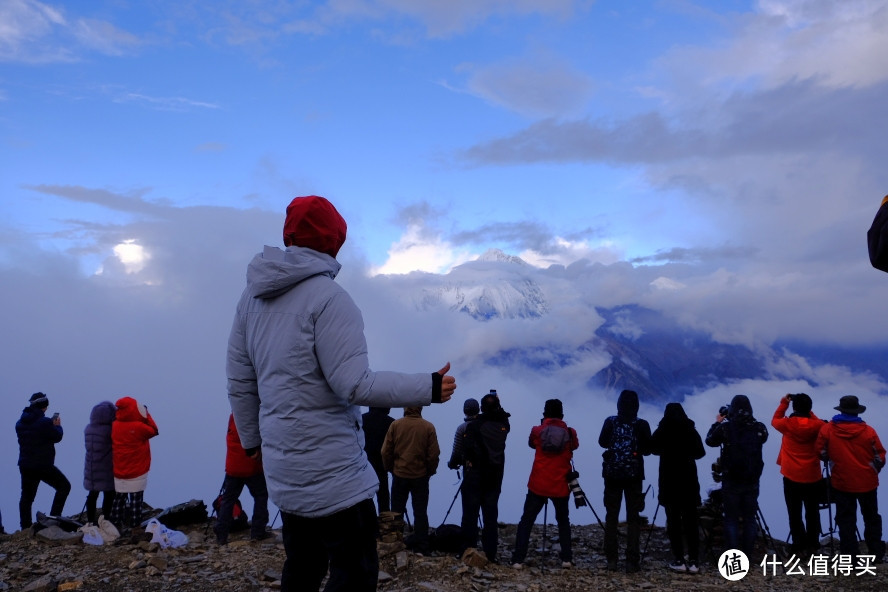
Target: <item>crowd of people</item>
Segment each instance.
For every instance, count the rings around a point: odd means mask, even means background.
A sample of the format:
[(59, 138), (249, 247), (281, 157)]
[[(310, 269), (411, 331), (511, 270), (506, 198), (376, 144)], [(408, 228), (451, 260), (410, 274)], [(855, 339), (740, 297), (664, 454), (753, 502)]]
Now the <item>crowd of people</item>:
[[(246, 486), (255, 499), (251, 537), (266, 537), (268, 498), (281, 510), (284, 550), (281, 590), (318, 590), (327, 576), (326, 590), (375, 591), (379, 568), (377, 541), (379, 511), (404, 512), (411, 497), (415, 521), (411, 547), (420, 552), (429, 551), (429, 479), (438, 469), (440, 451), (434, 425), (422, 418), (422, 407), (449, 402), (457, 387), (448, 362), (436, 372), (371, 371), (361, 313), (347, 292), (334, 281), (341, 267), (335, 256), (346, 239), (347, 224), (331, 202), (319, 195), (294, 198), (287, 208), (283, 231), (284, 249), (268, 246), (248, 264), (246, 286), (236, 308), (228, 343), (226, 370), (230, 408), (225, 475), (215, 532), (218, 544), (226, 544), (237, 497)], [(812, 398), (802, 393), (781, 398), (771, 425), (783, 435), (779, 457), (794, 552), (815, 553), (819, 547), (821, 494), (825, 491), (834, 501), (842, 553), (859, 554), (855, 516), (860, 505), (868, 554), (883, 562), (885, 550), (877, 501), (878, 474), (885, 463), (885, 451), (876, 432), (859, 417), (867, 409), (853, 396), (842, 397), (833, 418), (824, 422), (812, 413)], [(660, 456), (658, 503), (664, 507), (673, 556), (669, 570), (699, 572), (698, 510), (701, 502), (696, 462), (704, 456), (703, 439), (679, 403), (668, 403), (655, 431), (639, 416), (639, 398), (633, 390), (620, 392), (615, 415), (605, 418), (597, 441), (603, 452), (604, 549), (609, 570), (619, 569), (618, 517), (625, 499), (627, 535), (624, 553), (626, 572), (639, 571), (641, 512), (644, 508), (645, 455)], [(102, 513), (122, 529), (138, 526), (151, 460), (149, 440), (160, 433), (146, 406), (128, 396), (113, 403), (105, 400), (94, 407), (85, 434), (86, 456), (84, 471), (88, 520), (96, 520), (98, 495), (103, 494)], [(490, 561), (498, 561), (498, 512), (511, 421), (495, 390), (464, 402), (465, 421), (457, 428), (448, 467), (461, 470), (461, 551), (479, 546)], [(704, 443), (721, 449), (717, 472), (722, 485), (725, 547), (752, 552), (767, 426), (755, 419), (749, 399), (739, 394), (717, 414)], [(531, 427), (528, 444), (535, 454), (510, 564), (518, 570), (525, 565), (532, 525), (550, 501), (555, 509), (562, 568), (573, 567), (568, 501), (576, 474), (571, 460), (580, 443), (577, 432), (564, 421), (563, 402), (554, 398), (545, 402), (540, 424)], [(56, 489), (50, 514), (61, 515), (72, 485), (55, 465), (55, 446), (65, 435), (58, 414), (47, 418), (48, 396), (35, 392), (17, 424), (21, 480), (20, 523), (23, 530), (33, 524), (32, 505), (41, 481)], [(404, 418), (395, 420), (387, 414), (393, 408), (405, 408)], [(820, 475), (825, 460), (830, 479)], [(873, 234), (876, 249), (885, 242)]]

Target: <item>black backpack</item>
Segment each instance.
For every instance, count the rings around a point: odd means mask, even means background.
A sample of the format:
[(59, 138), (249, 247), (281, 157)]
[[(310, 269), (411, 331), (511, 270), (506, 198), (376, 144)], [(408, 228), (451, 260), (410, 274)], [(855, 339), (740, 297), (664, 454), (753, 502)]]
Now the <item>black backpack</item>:
[(509, 430), (508, 424), (499, 421), (486, 419), (482, 416), (467, 425), (465, 436), (466, 441), (465, 452), (466, 459), (475, 467), (504, 466), (506, 440)]
[(763, 440), (761, 431), (764, 426), (760, 422), (752, 421), (729, 421), (725, 424), (726, 436), (721, 455), (721, 465), (725, 478), (736, 483), (754, 483), (758, 481), (763, 471), (764, 465), (762, 454)]
[(636, 432), (637, 418), (632, 419), (630, 423), (618, 418), (614, 418), (611, 444), (603, 453), (603, 477), (608, 478), (614, 478), (625, 479), (641, 477), (642, 473), (641, 461), (639, 461), (638, 444)]

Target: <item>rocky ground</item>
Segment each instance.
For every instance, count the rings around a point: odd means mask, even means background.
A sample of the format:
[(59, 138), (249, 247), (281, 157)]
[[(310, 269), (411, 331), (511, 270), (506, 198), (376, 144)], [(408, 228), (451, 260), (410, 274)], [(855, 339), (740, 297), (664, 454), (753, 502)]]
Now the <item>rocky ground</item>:
[[(228, 546), (219, 546), (203, 524), (180, 527), (189, 537), (189, 544), (177, 549), (164, 549), (137, 536), (99, 547), (76, 543), (48, 543), (27, 530), (0, 537), (0, 590), (43, 592), (72, 590), (134, 592), (169, 590), (203, 592), (278, 590), (284, 553), (279, 530), (272, 531), (275, 536), (259, 543), (250, 541), (246, 533), (233, 534)], [(529, 592), (583, 590), (747, 590), (800, 591), (885, 590), (888, 585), (888, 566), (875, 565), (875, 575), (834, 576), (786, 575), (779, 568), (776, 575), (764, 577), (762, 568), (754, 565), (749, 575), (739, 582), (728, 582), (719, 575), (712, 556), (702, 566), (702, 572), (696, 575), (671, 573), (665, 566), (670, 557), (664, 531), (658, 527), (642, 531), (642, 546), (651, 536), (640, 573), (608, 572), (601, 550), (602, 532), (598, 525), (573, 527), (575, 567), (562, 568), (555, 548), (542, 553), (542, 526), (535, 527), (526, 568), (518, 570), (506, 564), (469, 565), (454, 555), (434, 553), (424, 557), (407, 552), (400, 544), (381, 543), (380, 591), (412, 591), (453, 592), (476, 591)], [(509, 558), (515, 535), (515, 525), (500, 525), (500, 553), (503, 563)], [(546, 527), (550, 539), (557, 532), (554, 525)]]

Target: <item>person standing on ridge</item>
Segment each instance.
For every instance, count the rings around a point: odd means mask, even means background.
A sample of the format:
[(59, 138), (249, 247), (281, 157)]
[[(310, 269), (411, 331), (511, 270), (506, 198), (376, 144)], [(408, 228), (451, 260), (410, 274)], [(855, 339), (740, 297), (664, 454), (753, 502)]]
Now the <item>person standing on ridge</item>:
[[(781, 447), (776, 461), (783, 476), (784, 494), (792, 540), (791, 551), (797, 555), (814, 554), (820, 549), (819, 539), (821, 530), (820, 509), (819, 504), (824, 485), (820, 459), (816, 446), (817, 437), (824, 424), (812, 411), (812, 401), (810, 396), (804, 393), (783, 395), (774, 413), (771, 424), (782, 436)], [(792, 415), (785, 416), (791, 402), (793, 409)]]
[(142, 509), (144, 492), (146, 488), (151, 462), (150, 439), (158, 435), (159, 431), (157, 425), (145, 406), (132, 397), (122, 397), (116, 403), (117, 411), (112, 426), (112, 453), (114, 476), (115, 494), (110, 521), (120, 529), (127, 527), (137, 528), (142, 523)]
[(45, 482), (55, 490), (50, 515), (61, 516), (66, 500), (71, 488), (70, 482), (54, 464), (55, 458), (55, 444), (63, 439), (63, 431), (59, 414), (55, 414), (52, 418), (46, 418), (45, 413), (49, 405), (48, 397), (41, 391), (30, 396), (28, 407), (23, 409), (22, 414), (15, 426), (20, 450), (18, 464), (21, 476), (20, 523), (22, 529), (28, 528), (33, 524), (32, 507), (40, 482)]
[(527, 553), (531, 529), (539, 513), (550, 499), (553, 503), (558, 530), (562, 567), (571, 568), (573, 560), (569, 514), (569, 500), (570, 492), (567, 477), (571, 470), (573, 453), (579, 446), (577, 432), (563, 421), (563, 404), (558, 398), (545, 401), (542, 422), (531, 429), (528, 443), (535, 453), (522, 515), (518, 525), (515, 546), (511, 561), (514, 568), (522, 569)]
[(473, 398), (467, 398), (463, 405), (464, 420), (456, 429), (453, 442), (451, 457), (447, 464), (448, 468), (452, 470), (457, 470), (465, 464), (464, 444), (466, 428), (470, 422), (476, 420), (480, 411), (480, 406), (477, 400)]
[(115, 496), (112, 448), (112, 426), (116, 413), (116, 406), (109, 401), (103, 401), (92, 408), (88, 425), (84, 428), (85, 454), (83, 486), (87, 491), (86, 510), (88, 523), (97, 524), (98, 520), (96, 503), (101, 492), (103, 496), (102, 514), (106, 520), (110, 519)]
[(408, 495), (412, 500), (414, 519), (414, 535), (405, 543), (417, 553), (429, 553), (429, 523), (428, 519), (429, 479), (436, 473), (439, 462), (440, 450), (434, 425), (421, 417), (422, 407), (406, 407), (403, 417), (393, 422), (386, 434), (381, 453), (383, 463), (387, 471), (392, 472), (392, 511), (405, 514)]
[(627, 529), (626, 558), (626, 572), (631, 573), (640, 571), (640, 513), (644, 508), (644, 495), (642, 488), (644, 477), (644, 456), (650, 454), (651, 431), (648, 422), (637, 417), (639, 402), (637, 392), (624, 389), (617, 399), (617, 415), (605, 419), (598, 440), (600, 446), (606, 449), (603, 453), (602, 473), (604, 480), (604, 504), (606, 512), (604, 545), (608, 570), (617, 570), (618, 550), (618, 518), (623, 499), (625, 496)]
[(391, 408), (381, 407), (371, 407), (361, 416), (365, 439), (364, 450), (371, 465), (376, 473), (379, 480), (379, 488), (377, 493), (378, 511), (380, 513), (391, 509), (388, 473), (383, 465), (381, 453), (382, 446), (389, 428), (395, 420), (389, 414)]
[(234, 507), (245, 485), (254, 500), (251, 524), (251, 540), (263, 540), (271, 536), (266, 529), (269, 519), (268, 504), (268, 493), (260, 455), (248, 456), (240, 441), (233, 415), (230, 415), (226, 435), (226, 447), (225, 476), (222, 487), (221, 502), (219, 506), (217, 521), (214, 527), (217, 543), (221, 545), (227, 544), (233, 518)]
[(285, 555), (281, 581), (281, 590), (318, 590), (329, 568), (327, 591), (376, 591), (378, 575), (377, 514), (373, 499), (380, 485), (364, 451), (365, 438), (361, 425), (361, 406), (392, 407), (421, 406), (448, 401), (457, 387), (448, 363), (437, 372), (412, 374), (370, 370), (362, 315), (348, 293), (334, 280), (341, 267), (335, 258), (346, 237), (347, 224), (333, 205), (321, 196), (294, 198), (287, 208), (283, 231), (284, 249), (268, 246), (248, 264), (246, 287), (238, 303), (229, 338), (226, 369), (229, 400), (244, 448), (252, 455), (261, 451), (270, 498), (281, 509)]

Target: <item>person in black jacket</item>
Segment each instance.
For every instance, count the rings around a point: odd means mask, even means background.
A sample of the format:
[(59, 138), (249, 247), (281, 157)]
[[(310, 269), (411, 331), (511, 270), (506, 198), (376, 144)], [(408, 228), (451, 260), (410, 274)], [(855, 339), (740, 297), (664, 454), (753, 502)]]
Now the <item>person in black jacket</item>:
[[(699, 550), (698, 511), (701, 501), (696, 461), (706, 455), (703, 443), (693, 421), (689, 419), (680, 403), (673, 402), (666, 405), (663, 418), (651, 437), (651, 453), (660, 456), (658, 491), (658, 502), (665, 510), (667, 522), (667, 533), (674, 559), (668, 566), (672, 571), (698, 573)], [(686, 563), (684, 553), (685, 540), (688, 553)]]
[(395, 420), (389, 414), (391, 408), (375, 407), (370, 407), (368, 411), (362, 414), (362, 422), (365, 439), (364, 450), (371, 465), (376, 473), (379, 480), (379, 488), (377, 492), (377, 513), (390, 510), (390, 494), (388, 473), (385, 469), (382, 459), (381, 452), (382, 446), (389, 428)]
[(32, 506), (40, 481), (45, 482), (56, 490), (50, 512), (51, 516), (60, 516), (71, 487), (70, 482), (54, 464), (55, 456), (55, 444), (62, 440), (63, 432), (60, 419), (57, 415), (51, 419), (44, 416), (49, 404), (47, 396), (41, 391), (30, 396), (29, 406), (24, 409), (20, 418), (16, 424), (16, 429), (20, 450), (18, 463), (21, 476), (21, 496), (19, 506), (21, 529), (29, 528), (32, 524)]
[(478, 525), (479, 511), (483, 517), (482, 548), (489, 561), (496, 563), (498, 540), (498, 504), (504, 472), (506, 438), (510, 430), (509, 418), (510, 414), (504, 411), (494, 389), (481, 399), (481, 413), (476, 420), (469, 422), (466, 429), (464, 450), (465, 466), (462, 494), (464, 505), (461, 527), (464, 549), (476, 546), (478, 537)]

